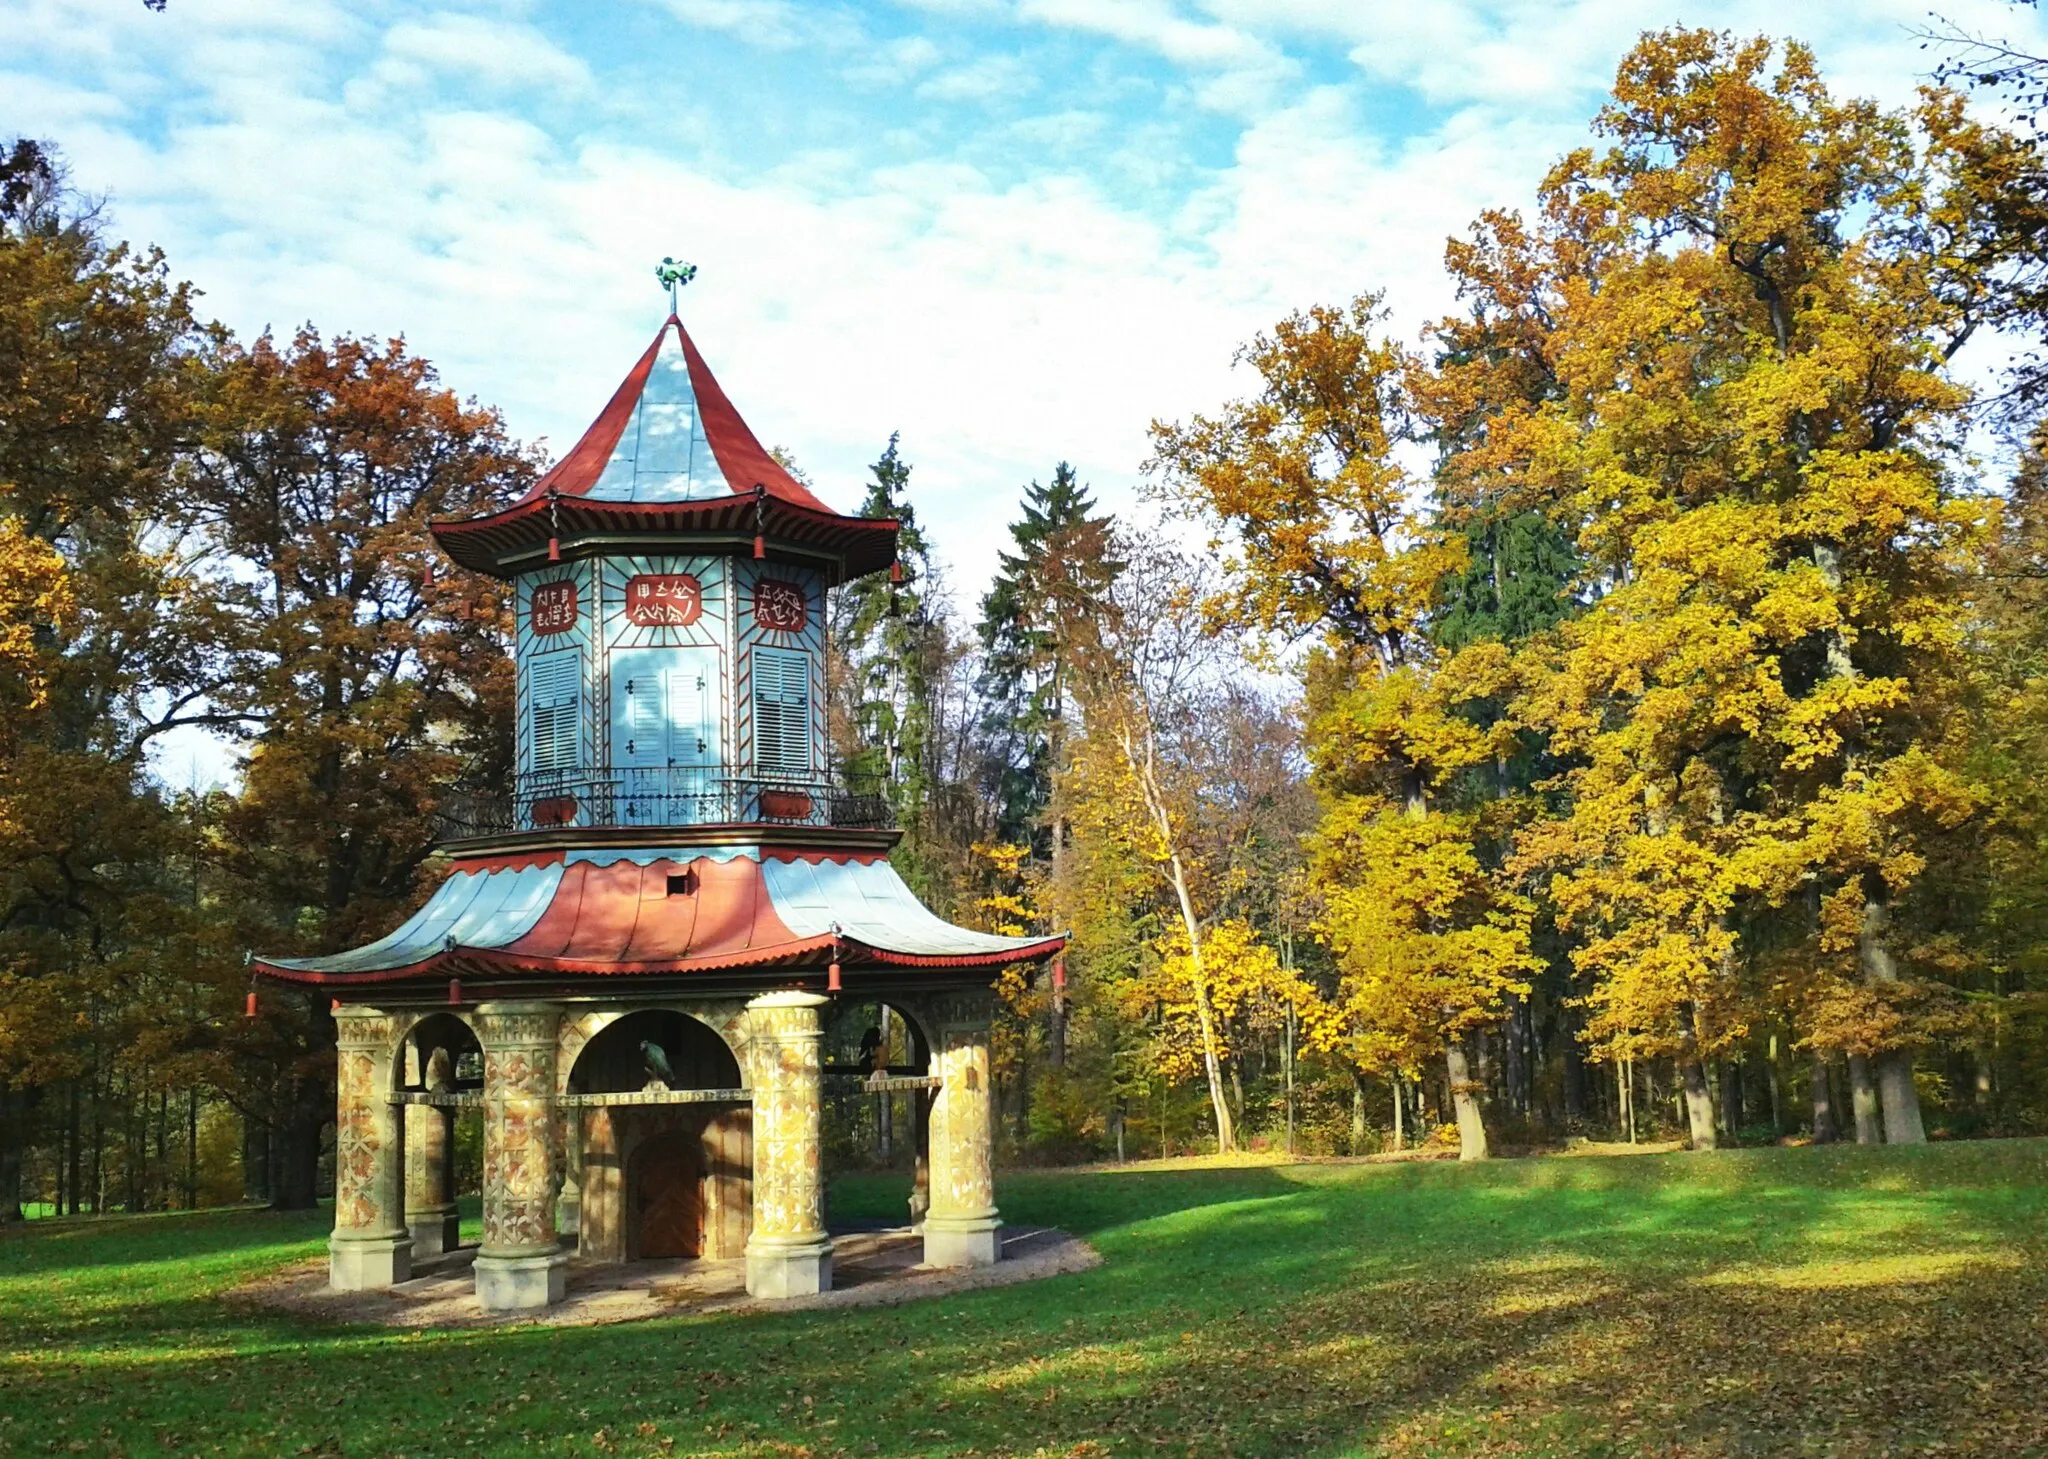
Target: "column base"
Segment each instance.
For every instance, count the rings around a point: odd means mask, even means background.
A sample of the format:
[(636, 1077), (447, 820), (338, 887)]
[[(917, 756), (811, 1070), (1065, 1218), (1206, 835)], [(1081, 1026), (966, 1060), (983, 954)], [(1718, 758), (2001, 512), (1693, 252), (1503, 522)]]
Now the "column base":
[(330, 1290), (357, 1291), (382, 1289), (410, 1280), (413, 1243), (408, 1233), (374, 1237), (344, 1237), (337, 1233), (330, 1237)]
[(813, 1244), (760, 1246), (750, 1242), (746, 1255), (746, 1288), (751, 1297), (771, 1300), (819, 1294), (832, 1289), (832, 1242), (826, 1238)]
[(1001, 1223), (998, 1217), (951, 1219), (927, 1215), (922, 1228), (925, 1266), (947, 1268), (980, 1267), (994, 1265), (1001, 1258)]
[(566, 1244), (575, 1244), (580, 1236), (580, 1215), (582, 1200), (580, 1191), (573, 1188), (566, 1188), (557, 1201), (556, 1216), (556, 1231)]
[(415, 1258), (438, 1257), (456, 1249), (460, 1245), (458, 1209), (453, 1204), (440, 1208), (428, 1208), (407, 1213), (412, 1242), (412, 1253)]
[(488, 1312), (535, 1310), (562, 1302), (566, 1294), (567, 1253), (559, 1251), (525, 1256), (478, 1256), (473, 1263), (475, 1289), (480, 1305)]

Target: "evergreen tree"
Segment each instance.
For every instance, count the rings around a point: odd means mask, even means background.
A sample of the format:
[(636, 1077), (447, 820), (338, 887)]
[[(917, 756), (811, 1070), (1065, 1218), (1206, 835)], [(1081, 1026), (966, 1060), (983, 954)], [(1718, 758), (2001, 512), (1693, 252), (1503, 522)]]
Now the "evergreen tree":
[(899, 433), (892, 433), (882, 456), (870, 467), (871, 480), (857, 515), (899, 522), (897, 569), (888, 576), (872, 575), (847, 585), (840, 596), (834, 629), (835, 648), (843, 666), (851, 744), (844, 769), (860, 789), (876, 785), (888, 796), (905, 836), (895, 859), (913, 887), (925, 892), (935, 875), (928, 814), (941, 773), (934, 734), (935, 702), (944, 665), (947, 635), (929, 547), (907, 494), (912, 467), (901, 458)]
[(986, 722), (998, 759), (991, 789), (998, 805), (998, 824), (1005, 839), (1030, 843), (1041, 855), (1050, 851), (1050, 828), (1041, 823), (1051, 797), (1070, 696), (1075, 634), (1118, 574), (1109, 548), (1110, 516), (1095, 514), (1095, 503), (1068, 463), (1060, 462), (1049, 486), (1033, 481), (1024, 493), (1021, 515), (1010, 527), (1015, 550), (1000, 555), (1001, 570), (982, 602), (980, 632), (984, 661), (979, 685), (986, 707)]

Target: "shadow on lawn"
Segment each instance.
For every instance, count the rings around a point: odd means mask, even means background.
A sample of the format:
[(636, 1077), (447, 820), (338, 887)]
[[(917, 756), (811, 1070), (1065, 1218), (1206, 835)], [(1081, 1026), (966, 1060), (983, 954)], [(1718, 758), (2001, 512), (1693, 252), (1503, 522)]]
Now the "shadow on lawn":
[[(422, 1336), (258, 1322), (222, 1309), (203, 1282), (130, 1292), (116, 1353), (98, 1301), (39, 1313), (40, 1352), (0, 1368), (0, 1414), (37, 1415), (37, 1437), (131, 1453), (178, 1442), (355, 1453), (540, 1452), (878, 1454), (1197, 1451), (1206, 1454), (1571, 1452), (1890, 1453), (1916, 1443), (2012, 1453), (2039, 1443), (2048, 1344), (2033, 1317), (2048, 1296), (2038, 1232), (2048, 1199), (2048, 1146), (1988, 1150), (1736, 1152), (1720, 1157), (1444, 1166), (1303, 1167), (1011, 1175), (1001, 1189), (1007, 1214), (1087, 1234), (1109, 1260), (1093, 1273), (892, 1309), (680, 1320), (596, 1329), (521, 1328)], [(68, 1239), (61, 1254), (25, 1268), (0, 1246), (0, 1319), (44, 1284), (16, 1277), (68, 1268), (82, 1282), (106, 1256)], [(262, 1243), (260, 1217), (214, 1218)], [(200, 1251), (226, 1251), (220, 1230), (202, 1230)], [(848, 1210), (868, 1199), (856, 1181), (843, 1192)]]

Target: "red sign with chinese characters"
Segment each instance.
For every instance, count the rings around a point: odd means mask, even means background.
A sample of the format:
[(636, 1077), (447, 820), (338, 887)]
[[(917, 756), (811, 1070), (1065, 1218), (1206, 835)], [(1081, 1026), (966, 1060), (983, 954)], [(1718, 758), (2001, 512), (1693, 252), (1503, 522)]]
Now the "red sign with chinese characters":
[(576, 626), (578, 609), (577, 588), (574, 580), (559, 580), (537, 585), (532, 590), (529, 606), (529, 629), (537, 637), (571, 631)]
[(800, 585), (783, 581), (763, 579), (756, 583), (754, 593), (754, 616), (759, 627), (778, 632), (800, 632), (807, 626), (808, 614), (805, 592)]
[(626, 584), (625, 608), (628, 621), (637, 626), (688, 626), (698, 621), (702, 611), (702, 588), (698, 579), (688, 574), (643, 574), (631, 577)]

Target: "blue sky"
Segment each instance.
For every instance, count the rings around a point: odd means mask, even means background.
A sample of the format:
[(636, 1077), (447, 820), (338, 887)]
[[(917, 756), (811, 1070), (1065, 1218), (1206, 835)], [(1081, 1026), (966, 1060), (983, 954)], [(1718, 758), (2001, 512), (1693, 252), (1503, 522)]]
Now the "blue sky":
[[(844, 5), (772, 0), (614, 0), (581, 4), (346, 0), (173, 0), (161, 15), (132, 0), (0, 0), (0, 129), (49, 137), (67, 151), (80, 184), (109, 194), (117, 230), (164, 246), (212, 312), (243, 333), (298, 325), (408, 338), (458, 390), (503, 407), (514, 434), (565, 450), (607, 396), (665, 312), (651, 268), (666, 253), (700, 264), (683, 312), (710, 363), (763, 440), (789, 448), (831, 501), (850, 506), (890, 430), (902, 430), (915, 498), (968, 604), (980, 595), (1020, 485), (1070, 458), (1111, 506), (1129, 505), (1151, 418), (1185, 416), (1231, 394), (1233, 347), (1290, 309), (1384, 287), (1404, 333), (1450, 305), (1438, 269), (1443, 240), (1488, 205), (1526, 205), (1546, 165), (1580, 139), (1621, 55), (1641, 29), (1680, 21), (1808, 39), (1838, 88), (1902, 102), (1932, 62), (1914, 37), (1929, 0), (1622, 4), (1614, 0), (938, 0)], [(1943, 7), (1964, 25), (2048, 46), (2033, 11), (1979, 0)]]

